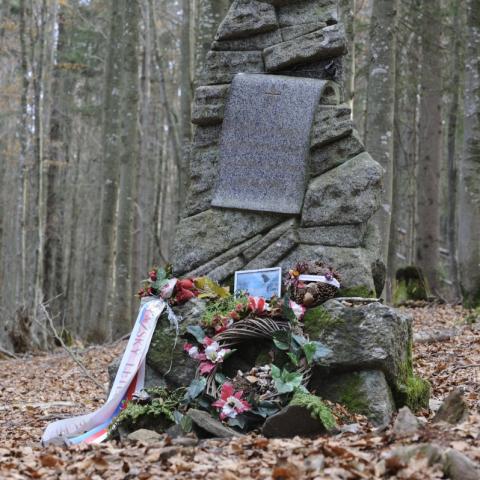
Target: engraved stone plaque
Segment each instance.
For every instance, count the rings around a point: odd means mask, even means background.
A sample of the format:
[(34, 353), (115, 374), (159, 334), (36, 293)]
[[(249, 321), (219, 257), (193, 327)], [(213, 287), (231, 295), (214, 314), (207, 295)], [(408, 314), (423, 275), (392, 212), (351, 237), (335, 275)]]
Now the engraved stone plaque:
[(220, 168), (212, 205), (218, 207), (289, 214), (300, 214), (307, 184), (308, 157), (310, 134), (315, 111), (324, 88), (328, 85), (328, 81), (262, 74), (239, 74), (234, 77), (225, 110), (220, 145)]

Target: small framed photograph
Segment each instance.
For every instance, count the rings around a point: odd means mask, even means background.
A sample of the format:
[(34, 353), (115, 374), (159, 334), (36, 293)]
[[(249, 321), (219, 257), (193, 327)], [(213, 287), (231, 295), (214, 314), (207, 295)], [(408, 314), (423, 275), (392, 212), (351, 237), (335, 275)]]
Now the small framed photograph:
[(282, 273), (281, 268), (269, 268), (265, 269), (240, 271), (235, 272), (234, 287), (234, 292), (247, 292), (250, 296), (257, 297), (262, 297), (268, 300), (273, 296), (281, 297)]

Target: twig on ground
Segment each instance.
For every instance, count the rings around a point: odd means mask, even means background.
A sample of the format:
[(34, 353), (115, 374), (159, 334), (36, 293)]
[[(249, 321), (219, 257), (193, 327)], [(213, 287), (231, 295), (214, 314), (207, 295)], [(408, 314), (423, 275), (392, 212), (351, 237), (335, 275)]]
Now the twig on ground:
[(470, 364), (468, 365), (461, 365), (456, 367), (451, 371), (453, 372), (464, 369), (473, 368), (480, 368), (480, 364)]
[(14, 359), (18, 359), (18, 355), (17, 357), (14, 353), (7, 350), (1, 347), (0, 348), (0, 353), (6, 356)]
[(56, 340), (60, 343), (61, 347), (67, 352), (72, 359), (80, 368), (86, 377), (92, 381), (95, 385), (101, 389), (106, 393), (108, 393), (105, 387), (97, 380), (91, 375), (83, 364), (76, 356), (67, 346), (62, 338), (58, 333), (54, 325), (53, 320), (50, 315), (44, 304), (40, 304), (41, 307), (45, 315), (47, 320)]

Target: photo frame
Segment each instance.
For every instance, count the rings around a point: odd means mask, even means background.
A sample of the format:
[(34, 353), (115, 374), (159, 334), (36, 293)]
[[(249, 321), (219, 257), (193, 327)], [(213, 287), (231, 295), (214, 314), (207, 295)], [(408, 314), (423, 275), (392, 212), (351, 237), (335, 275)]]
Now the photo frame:
[(234, 283), (234, 292), (246, 291), (250, 296), (257, 297), (262, 297), (268, 300), (273, 296), (281, 297), (282, 277), (282, 270), (279, 266), (275, 268), (267, 268), (263, 269), (239, 271), (235, 272)]

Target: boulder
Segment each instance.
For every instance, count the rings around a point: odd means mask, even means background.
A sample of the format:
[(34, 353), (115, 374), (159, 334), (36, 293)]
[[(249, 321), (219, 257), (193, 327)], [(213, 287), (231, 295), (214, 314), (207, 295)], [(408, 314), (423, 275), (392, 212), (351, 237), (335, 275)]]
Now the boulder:
[(453, 449), (447, 449), (443, 455), (443, 470), (445, 475), (452, 480), (480, 480), (480, 472), (477, 465), (465, 455), (458, 451)]
[(235, 437), (242, 437), (243, 435), (222, 423), (211, 416), (208, 412), (195, 409), (191, 409), (186, 413), (191, 419), (198, 434), (204, 437), (228, 438)]
[(350, 412), (365, 415), (375, 426), (382, 426), (390, 423), (392, 417), (395, 411), (395, 405), (391, 391), (383, 373), (378, 370), (365, 370), (361, 371), (340, 374), (322, 375), (316, 372), (313, 376), (308, 388), (315, 391), (317, 395), (328, 400), (344, 405)]
[(331, 350), (316, 368), (312, 382), (316, 379), (319, 385), (326, 371), (339, 371), (378, 370), (383, 372), (394, 396), (398, 408), (407, 404), (414, 411), (428, 406), (429, 392), (429, 384), (414, 375), (412, 365), (412, 326), (410, 317), (388, 306), (375, 302), (364, 305), (347, 306), (336, 300), (329, 300), (306, 315), (304, 321), (305, 330), (312, 340), (319, 340)]
[(311, 436), (323, 434), (328, 432), (321, 421), (313, 418), (309, 410), (305, 406), (289, 405), (275, 415), (268, 417), (263, 426), (262, 433), (265, 437), (272, 438), (290, 438), (297, 435), (302, 436)]
[(299, 64), (307, 63), (314, 60), (320, 60), (337, 56), (342, 55), (346, 53), (346, 43), (343, 28), (339, 25), (332, 25), (282, 43), (267, 48), (263, 50), (263, 55), (267, 72), (275, 72)]
[(220, 25), (215, 36), (215, 40), (227, 40), (241, 38), (278, 29), (277, 18), (274, 7), (266, 3), (254, 0), (235, 0), (226, 16)]
[(151, 367), (155, 372), (163, 378), (167, 386), (174, 388), (188, 386), (195, 377), (196, 370), (198, 366), (198, 362), (190, 358), (183, 350), (184, 341), (179, 337), (185, 333), (188, 326), (197, 324), (205, 308), (205, 303), (202, 299), (193, 298), (183, 305), (179, 306), (174, 310), (180, 319), (178, 336), (174, 327), (171, 326), (166, 314), (162, 315), (157, 324), (150, 346), (147, 356), (147, 365)]
[(370, 157), (369, 153), (361, 153), (338, 167), (312, 180), (306, 194), (303, 208), (302, 221), (302, 226), (332, 225), (343, 223), (349, 223), (353, 224), (366, 222), (377, 210), (381, 197), (383, 173), (382, 167)]

